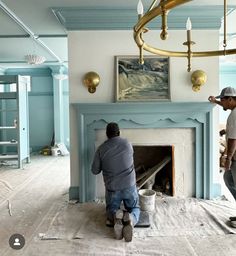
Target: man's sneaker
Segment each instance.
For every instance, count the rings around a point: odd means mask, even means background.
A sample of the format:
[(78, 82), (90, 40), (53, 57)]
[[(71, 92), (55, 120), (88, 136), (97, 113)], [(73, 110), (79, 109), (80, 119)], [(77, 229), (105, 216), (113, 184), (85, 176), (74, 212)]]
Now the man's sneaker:
[(115, 214), (115, 219), (119, 219), (122, 220), (124, 215), (124, 211), (120, 209), (118, 209)]
[(123, 215), (124, 215), (123, 210), (120, 210), (120, 209), (115, 213), (114, 222), (114, 229), (115, 237), (117, 240), (121, 240), (123, 237), (123, 221), (122, 223)]
[(126, 242), (128, 242), (132, 241), (133, 233), (133, 224), (132, 217), (130, 213), (126, 211), (125, 213), (124, 211), (123, 221), (124, 225), (123, 232), (123, 236)]

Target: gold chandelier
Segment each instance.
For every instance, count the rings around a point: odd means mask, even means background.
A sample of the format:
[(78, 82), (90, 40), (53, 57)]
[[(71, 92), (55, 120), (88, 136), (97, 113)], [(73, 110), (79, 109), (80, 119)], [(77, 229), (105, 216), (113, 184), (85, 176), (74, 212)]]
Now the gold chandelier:
[(145, 27), (150, 21), (159, 16), (162, 18), (162, 23), (160, 37), (162, 40), (166, 40), (168, 36), (167, 27), (167, 16), (169, 11), (180, 5), (181, 5), (194, 0), (160, 0), (159, 4), (157, 4), (157, 0), (154, 0), (148, 10), (144, 15), (143, 10), (143, 6), (141, 0), (139, 0), (137, 8), (138, 16), (138, 21), (134, 28), (134, 39), (136, 43), (139, 48), (139, 60), (140, 64), (144, 64), (143, 54), (143, 50), (157, 55), (171, 57), (186, 57), (188, 61), (188, 67), (187, 72), (191, 71), (191, 57), (203, 57), (222, 56), (236, 54), (236, 49), (226, 49), (227, 44), (226, 41), (226, 16), (227, 2), (228, 1), (224, 0), (224, 31), (223, 50), (209, 51), (193, 52), (191, 48), (194, 43), (191, 39), (191, 29), (192, 27), (191, 20), (188, 18), (186, 25), (187, 33), (187, 41), (182, 43), (188, 47), (186, 52), (163, 50), (149, 45), (144, 41), (143, 37), (143, 33), (149, 32), (147, 31), (149, 30)]

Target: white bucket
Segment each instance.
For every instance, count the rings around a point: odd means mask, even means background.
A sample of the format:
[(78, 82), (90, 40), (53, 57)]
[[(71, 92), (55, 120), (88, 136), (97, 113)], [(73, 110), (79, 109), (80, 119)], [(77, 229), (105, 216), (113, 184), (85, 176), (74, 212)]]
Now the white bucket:
[(156, 192), (152, 190), (148, 189), (141, 189), (140, 191), (139, 189), (139, 193), (140, 209), (143, 211), (153, 211), (155, 208), (155, 198)]
[(59, 149), (57, 148), (51, 148), (51, 152), (52, 156), (58, 156), (60, 153)]

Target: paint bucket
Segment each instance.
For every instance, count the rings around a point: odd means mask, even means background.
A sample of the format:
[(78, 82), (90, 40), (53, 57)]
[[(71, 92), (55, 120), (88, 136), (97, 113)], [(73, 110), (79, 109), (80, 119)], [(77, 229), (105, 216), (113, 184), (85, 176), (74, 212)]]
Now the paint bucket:
[(156, 192), (150, 189), (140, 189), (139, 191), (139, 195), (140, 209), (143, 211), (153, 211), (155, 208), (155, 200)]
[(60, 153), (59, 149), (57, 148), (51, 148), (51, 155), (54, 156), (58, 156)]

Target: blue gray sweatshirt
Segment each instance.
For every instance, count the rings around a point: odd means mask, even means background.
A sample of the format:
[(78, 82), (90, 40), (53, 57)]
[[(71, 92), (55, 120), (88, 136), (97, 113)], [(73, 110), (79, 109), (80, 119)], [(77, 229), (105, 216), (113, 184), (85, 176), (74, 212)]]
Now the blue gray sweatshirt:
[(92, 173), (96, 175), (102, 171), (103, 176), (106, 189), (112, 191), (122, 190), (130, 187), (136, 184), (136, 174), (134, 169), (133, 158), (133, 148), (131, 144), (125, 139), (118, 136), (106, 140), (103, 144), (100, 145), (95, 154), (92, 166)]

